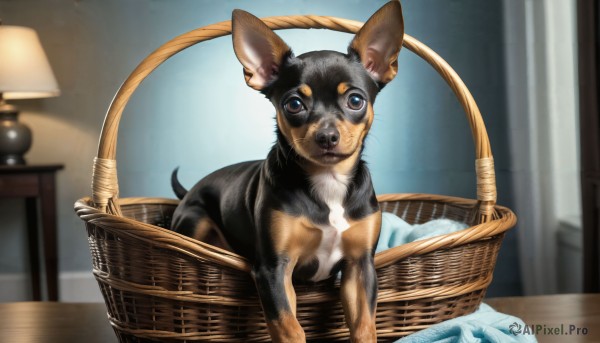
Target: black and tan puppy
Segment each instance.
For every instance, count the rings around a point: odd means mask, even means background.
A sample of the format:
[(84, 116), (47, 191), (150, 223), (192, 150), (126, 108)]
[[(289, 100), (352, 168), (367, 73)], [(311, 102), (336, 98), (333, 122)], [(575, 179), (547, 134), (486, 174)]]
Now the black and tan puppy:
[(234, 50), (244, 69), (245, 79), (248, 85), (266, 95), (276, 109), (277, 141), (265, 160), (241, 163), (221, 169), (209, 175), (188, 191), (181, 186), (174, 172), (172, 181), (175, 192), (182, 200), (174, 215), (172, 227), (176, 231), (201, 240), (212, 230), (218, 230), (233, 250), (253, 262), (253, 274), (267, 321), (269, 332), (274, 342), (305, 342), (305, 334), (295, 317), (296, 300), (292, 279), (318, 281), (331, 277), (341, 270), (341, 298), (353, 342), (376, 342), (375, 317), (377, 282), (373, 261), (373, 255), (380, 231), (381, 215), (367, 167), (361, 158), (365, 138), (373, 121), (373, 103), (377, 94), (397, 74), (397, 60), (403, 37), (403, 22), (400, 3), (392, 0), (371, 17), (351, 42), (347, 54), (331, 51), (316, 51), (294, 56), (287, 44), (260, 20), (247, 12), (235, 10), (232, 17)]

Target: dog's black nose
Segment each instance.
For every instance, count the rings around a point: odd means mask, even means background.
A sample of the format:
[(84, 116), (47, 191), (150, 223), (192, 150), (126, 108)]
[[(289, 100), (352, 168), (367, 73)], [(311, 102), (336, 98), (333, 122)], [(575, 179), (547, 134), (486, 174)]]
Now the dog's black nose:
[(319, 146), (324, 149), (330, 149), (334, 147), (338, 144), (340, 137), (338, 130), (334, 127), (326, 127), (319, 130), (316, 135), (316, 141)]

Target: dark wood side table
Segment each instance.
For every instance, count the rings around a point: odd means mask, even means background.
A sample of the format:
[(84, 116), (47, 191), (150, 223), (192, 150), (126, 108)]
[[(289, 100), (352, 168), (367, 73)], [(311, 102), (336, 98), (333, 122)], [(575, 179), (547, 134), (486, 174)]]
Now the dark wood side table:
[(58, 274), (57, 241), (56, 189), (55, 180), (55, 175), (64, 165), (55, 165), (0, 166), (0, 197), (26, 198), (26, 220), (28, 231), (29, 250), (31, 267), (33, 298), (37, 301), (41, 300), (41, 288), (39, 243), (38, 212), (41, 216), (41, 228), (43, 240), (43, 248), (48, 298), (51, 302), (58, 300)]

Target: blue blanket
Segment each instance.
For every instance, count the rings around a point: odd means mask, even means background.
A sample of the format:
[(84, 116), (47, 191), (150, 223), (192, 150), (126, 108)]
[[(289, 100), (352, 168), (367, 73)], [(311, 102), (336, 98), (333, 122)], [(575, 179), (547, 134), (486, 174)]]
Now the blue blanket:
[[(478, 310), (472, 314), (445, 321), (396, 341), (400, 343), (473, 343), (477, 342), (496, 343), (507, 343), (536, 342), (535, 336), (520, 333), (521, 328), (525, 325), (520, 319), (495, 311), (488, 305), (482, 304)], [(383, 213), (380, 237), (376, 250), (378, 252), (414, 241), (454, 232), (467, 228), (466, 224), (447, 219), (437, 219), (418, 225), (410, 225), (402, 219), (390, 213)]]
[(476, 312), (440, 323), (396, 341), (399, 343), (498, 343), (523, 343), (538, 342), (533, 334), (525, 334), (521, 333), (521, 328), (525, 326), (524, 322), (518, 318), (505, 314), (494, 311), (490, 306), (483, 303)]
[(382, 222), (380, 235), (376, 251), (376, 253), (394, 247), (411, 242), (450, 233), (468, 228), (467, 224), (447, 219), (437, 219), (418, 225), (413, 225), (409, 224), (397, 216), (391, 213), (384, 212), (382, 215)]

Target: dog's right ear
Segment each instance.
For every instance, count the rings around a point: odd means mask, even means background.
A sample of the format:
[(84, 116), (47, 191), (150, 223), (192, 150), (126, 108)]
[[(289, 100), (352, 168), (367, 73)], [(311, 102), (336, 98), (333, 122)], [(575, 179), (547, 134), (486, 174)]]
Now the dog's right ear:
[(235, 9), (232, 14), (232, 26), (233, 48), (238, 59), (244, 68), (244, 74), (246, 83), (252, 88), (258, 90), (262, 90), (273, 80), (277, 77), (281, 65), (284, 59), (291, 54), (291, 50), (288, 45), (265, 24), (260, 19), (249, 13), (241, 10)]

